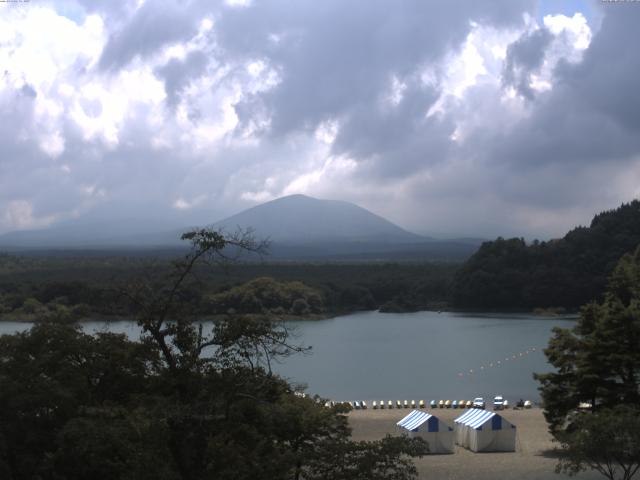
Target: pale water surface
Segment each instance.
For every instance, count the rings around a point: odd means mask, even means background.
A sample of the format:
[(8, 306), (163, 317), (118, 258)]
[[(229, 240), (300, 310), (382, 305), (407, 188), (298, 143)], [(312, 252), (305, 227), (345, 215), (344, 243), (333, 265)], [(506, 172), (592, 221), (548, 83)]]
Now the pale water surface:
[[(483, 395), (486, 400), (500, 393), (512, 402), (520, 398), (536, 400), (540, 397), (531, 373), (550, 371), (543, 352), (554, 326), (572, 327), (574, 320), (511, 314), (475, 314), (424, 312), (405, 314), (385, 314), (377, 312), (363, 312), (326, 320), (289, 322), (296, 329), (297, 342), (314, 347), (310, 355), (297, 355), (276, 366), (277, 371), (294, 382), (306, 382), (310, 393), (337, 400), (376, 399), (466, 399)], [(125, 333), (131, 338), (139, 337), (139, 329), (134, 322), (86, 322), (83, 327), (90, 332), (104, 330)], [(29, 328), (28, 323), (0, 322), (0, 333), (11, 333)]]

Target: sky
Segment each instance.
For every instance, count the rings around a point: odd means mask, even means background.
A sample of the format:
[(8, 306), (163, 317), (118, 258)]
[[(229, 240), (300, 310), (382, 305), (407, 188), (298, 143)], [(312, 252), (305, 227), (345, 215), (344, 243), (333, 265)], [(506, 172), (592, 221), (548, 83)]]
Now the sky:
[(640, 197), (640, 1), (429, 0), (256, 0), (198, 1), (25, 0), (0, 3), (0, 233), (68, 224), (122, 220), (180, 226), (213, 222), (268, 200), (295, 193), (354, 202), (414, 232), (439, 236), (521, 236), (541, 239), (561, 236), (573, 226), (588, 224), (594, 214)]

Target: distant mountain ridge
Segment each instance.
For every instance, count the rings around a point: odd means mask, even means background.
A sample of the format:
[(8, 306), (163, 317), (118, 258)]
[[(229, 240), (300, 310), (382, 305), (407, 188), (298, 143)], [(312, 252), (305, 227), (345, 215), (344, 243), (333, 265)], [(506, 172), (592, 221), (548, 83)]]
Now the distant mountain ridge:
[(250, 208), (216, 223), (212, 227), (233, 230), (238, 227), (245, 228), (252, 227), (257, 237), (267, 237), (276, 242), (299, 244), (304, 243), (320, 243), (340, 241), (355, 242), (423, 242), (431, 239), (407, 231), (380, 216), (349, 202), (334, 200), (322, 200), (298, 194), (279, 198)]
[[(460, 260), (466, 258), (474, 252), (481, 241), (455, 240), (436, 240), (407, 231), (382, 217), (352, 203), (336, 200), (323, 200), (301, 195), (289, 195), (252, 207), (209, 226), (231, 233), (239, 229), (252, 229), (256, 238), (271, 240), (270, 259), (320, 260), (324, 259), (347, 260), (351, 259), (362, 260)], [(139, 228), (126, 233), (115, 234), (109, 225), (97, 225), (94, 229), (72, 224), (50, 229), (12, 232), (0, 236), (0, 248), (27, 249), (67, 249), (180, 248), (186, 245), (180, 239), (181, 234), (191, 229), (186, 227), (169, 231), (152, 231)]]

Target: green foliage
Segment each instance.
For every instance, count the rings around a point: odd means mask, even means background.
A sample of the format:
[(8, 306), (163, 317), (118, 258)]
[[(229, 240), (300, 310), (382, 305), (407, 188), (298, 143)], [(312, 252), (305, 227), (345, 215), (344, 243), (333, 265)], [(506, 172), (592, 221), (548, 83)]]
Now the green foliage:
[[(440, 308), (448, 302), (450, 284), (458, 265), (449, 263), (235, 263), (233, 269), (211, 269), (200, 263), (194, 266), (198, 279), (192, 278), (183, 288), (181, 302), (204, 316), (228, 311), (214, 304), (210, 299), (232, 300), (223, 294), (231, 290), (241, 290), (252, 280), (265, 277), (280, 285), (302, 284), (301, 291), (312, 315), (332, 315), (378, 308), (384, 304), (387, 311), (403, 311), (430, 308)], [(129, 299), (121, 293), (124, 286), (141, 277), (155, 280), (158, 285), (172, 272), (176, 251), (167, 256), (155, 258), (139, 256), (51, 256), (37, 257), (0, 255), (0, 320), (14, 320), (37, 321), (62, 317), (64, 321), (85, 319), (92, 317), (132, 317), (135, 310)], [(264, 306), (259, 296), (247, 296), (239, 311), (262, 314)], [(37, 313), (26, 313), (21, 307), (28, 298), (36, 299), (43, 306)], [(276, 315), (292, 314), (293, 303), (265, 309)], [(59, 304), (71, 309), (68, 315), (60, 315)], [(304, 312), (304, 304), (297, 303), (296, 310)], [(290, 292), (278, 298), (285, 303)], [(228, 256), (234, 257), (236, 252), (229, 251)]]
[(220, 317), (210, 333), (192, 320), (199, 314), (191, 302), (193, 274), (198, 264), (224, 261), (231, 247), (254, 251), (261, 247), (248, 236), (224, 237), (203, 229), (185, 237), (191, 241), (192, 249), (164, 278), (132, 280), (123, 295), (127, 297), (144, 333), (138, 343), (116, 334), (87, 335), (74, 325), (46, 321), (23, 333), (0, 337), (0, 475), (9, 480), (54, 479), (159, 479), (163, 480), (246, 479), (413, 479), (417, 473), (409, 458), (422, 455), (428, 450), (425, 442), (391, 437), (377, 442), (352, 442), (343, 406), (324, 408), (322, 400), (295, 396), (290, 385), (270, 371), (271, 361), (307, 349), (291, 344), (285, 325), (262, 315)]
[(395, 437), (387, 436), (381, 440), (372, 442), (353, 442), (349, 441), (335, 442), (323, 446), (305, 473), (303, 478), (311, 480), (378, 480), (391, 479), (398, 480), (416, 477), (417, 471), (409, 457), (420, 457), (428, 453), (428, 444), (420, 438), (410, 439), (406, 437)]
[(93, 337), (82, 333), (76, 326), (45, 323), (34, 327), (29, 332), (0, 337), (0, 435), (6, 442), (4, 461), (15, 479), (35, 478), (51, 468), (49, 464), (50, 456), (58, 441), (58, 435), (67, 424), (89, 406), (107, 404), (126, 404), (134, 397), (145, 392), (148, 377), (153, 371), (158, 359), (154, 351), (144, 345), (128, 342), (122, 335), (102, 334)]
[(318, 314), (323, 312), (325, 308), (321, 293), (317, 290), (309, 287), (298, 281), (288, 282), (280, 282), (268, 277), (261, 277), (250, 281), (244, 284), (210, 296), (207, 299), (212, 313), (219, 314), (226, 313), (231, 310), (240, 313), (258, 314), (281, 313), (297, 315), (304, 315), (312, 313)]
[(570, 425), (573, 413), (581, 402), (589, 403), (593, 411), (605, 408), (612, 408), (618, 405), (640, 405), (640, 248), (632, 255), (624, 255), (610, 278), (609, 287), (602, 303), (591, 303), (583, 308), (578, 322), (572, 330), (556, 328), (545, 352), (550, 363), (556, 368), (556, 372), (534, 375), (541, 383), (540, 389), (545, 408), (545, 415), (553, 432), (558, 432)]
[(41, 303), (37, 299), (33, 298), (29, 298), (24, 301), (21, 307), (24, 313), (29, 314), (35, 314), (41, 312), (43, 307)]
[(640, 468), (640, 411), (636, 408), (620, 406), (610, 410), (601, 410), (592, 414), (583, 413), (574, 420), (572, 430), (558, 435), (561, 446), (561, 459), (555, 471), (573, 475), (588, 469), (595, 470), (611, 480), (619, 479), (624, 480), (629, 480), (634, 477)]
[(167, 426), (149, 417), (147, 412), (119, 412), (114, 408), (88, 412), (81, 416), (73, 418), (64, 425), (56, 439), (58, 448), (52, 456), (50, 468), (58, 475), (68, 480), (83, 480), (89, 478), (99, 480), (125, 479), (130, 480), (171, 480), (180, 478), (172, 461), (171, 453), (167, 446), (169, 431)]
[(453, 302), (457, 307), (500, 309), (563, 307), (574, 309), (594, 299), (602, 298), (607, 279), (621, 256), (635, 249), (640, 243), (640, 201), (635, 200), (616, 209), (596, 215), (588, 228), (578, 227), (566, 234), (564, 238), (547, 242), (536, 241), (528, 246), (523, 239), (499, 239), (484, 243), (456, 274), (452, 291)]
[(349, 305), (356, 310), (370, 310), (376, 308), (376, 302), (371, 293), (366, 287), (359, 285), (348, 285), (341, 290), (339, 296), (340, 305)]

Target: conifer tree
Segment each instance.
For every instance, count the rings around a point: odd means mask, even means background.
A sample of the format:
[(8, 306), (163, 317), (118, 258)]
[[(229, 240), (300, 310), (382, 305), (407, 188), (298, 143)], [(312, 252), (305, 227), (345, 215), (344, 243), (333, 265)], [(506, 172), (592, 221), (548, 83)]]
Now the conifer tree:
[(609, 280), (608, 290), (602, 303), (592, 303), (583, 307), (579, 321), (572, 330), (556, 328), (545, 352), (550, 363), (556, 368), (556, 372), (534, 375), (541, 384), (540, 389), (545, 408), (545, 416), (552, 432), (557, 433), (571, 424), (571, 417), (580, 403), (589, 403), (593, 412), (623, 404), (640, 406), (640, 246), (633, 254), (627, 254), (621, 258)]

